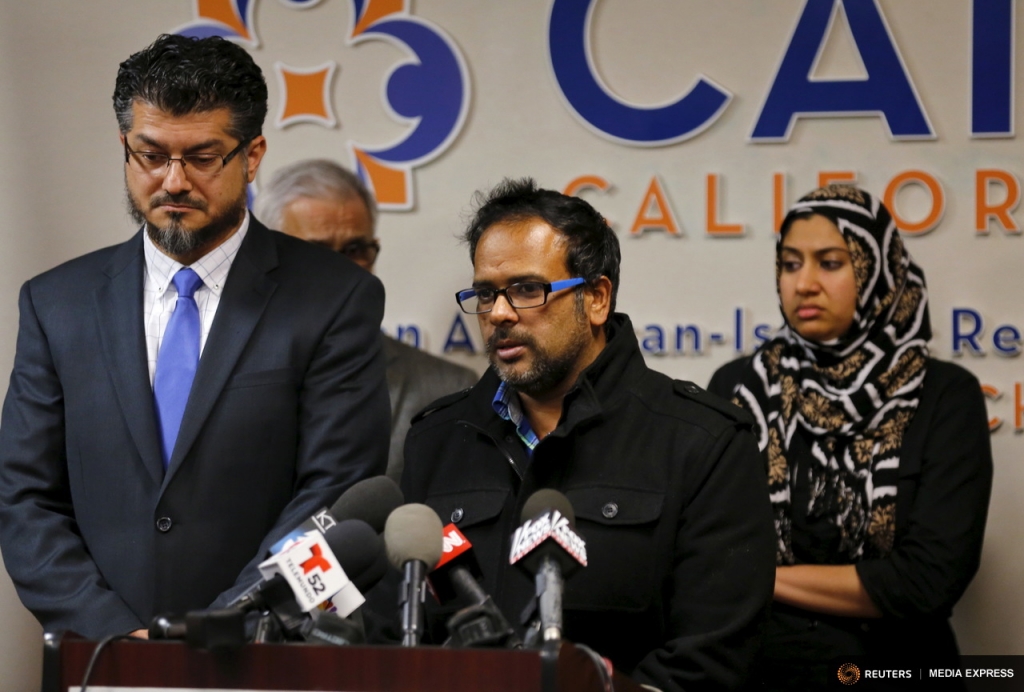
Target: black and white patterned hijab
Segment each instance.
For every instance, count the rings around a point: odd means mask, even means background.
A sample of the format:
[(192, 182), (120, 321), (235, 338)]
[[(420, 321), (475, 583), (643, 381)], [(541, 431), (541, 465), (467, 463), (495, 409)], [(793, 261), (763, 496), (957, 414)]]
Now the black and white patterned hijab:
[(856, 281), (858, 301), (852, 325), (846, 335), (822, 344), (804, 339), (787, 323), (757, 351), (734, 393), (734, 401), (755, 415), (761, 451), (767, 451), (769, 489), (775, 515), (778, 564), (794, 564), (791, 539), (791, 492), (798, 470), (786, 456), (798, 426), (810, 433), (811, 444), (809, 517), (830, 517), (840, 531), (840, 558), (851, 561), (888, 555), (893, 547), (898, 473), (903, 438), (916, 409), (924, 379), (931, 331), (924, 274), (909, 256), (887, 208), (871, 195), (850, 185), (830, 185), (807, 194), (792, 207), (784, 220), (777, 247), (777, 282), (781, 268), (778, 257), (786, 231), (795, 220), (817, 214), (832, 220), (846, 240)]

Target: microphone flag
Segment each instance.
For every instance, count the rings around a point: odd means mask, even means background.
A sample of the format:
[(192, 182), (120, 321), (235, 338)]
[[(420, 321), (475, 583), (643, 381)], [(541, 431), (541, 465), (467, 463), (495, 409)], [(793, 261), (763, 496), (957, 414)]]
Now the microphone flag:
[(366, 601), (345, 573), (323, 535), (315, 529), (286, 549), (272, 556), (258, 566), (263, 578), (268, 580), (279, 574), (288, 582), (302, 611), (308, 612), (330, 599), (341, 617), (346, 617)]

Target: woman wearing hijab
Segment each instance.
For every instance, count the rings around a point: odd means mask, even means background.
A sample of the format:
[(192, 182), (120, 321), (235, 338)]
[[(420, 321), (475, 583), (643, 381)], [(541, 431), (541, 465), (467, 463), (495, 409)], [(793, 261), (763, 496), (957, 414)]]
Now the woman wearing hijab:
[(751, 356), (728, 364), (715, 373), (709, 388), (751, 412), (766, 460), (777, 539), (777, 570), (772, 618), (766, 640), (761, 675), (770, 689), (818, 689), (837, 673), (833, 657), (885, 656), (908, 667), (916, 660), (956, 663), (959, 649), (947, 618), (978, 569), (991, 485), (992, 460), (985, 408), (978, 380), (961, 367), (929, 357), (931, 331), (924, 275), (906, 250), (887, 208), (869, 194), (849, 185), (830, 185), (805, 195), (785, 216), (777, 244), (776, 277), (784, 325)]

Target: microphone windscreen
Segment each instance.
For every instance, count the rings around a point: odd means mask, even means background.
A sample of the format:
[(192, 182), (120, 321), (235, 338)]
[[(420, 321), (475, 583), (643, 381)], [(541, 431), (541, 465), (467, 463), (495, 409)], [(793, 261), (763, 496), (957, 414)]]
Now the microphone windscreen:
[(567, 519), (571, 527), (575, 527), (575, 516), (573, 508), (567, 497), (558, 491), (546, 487), (535, 492), (529, 497), (524, 505), (521, 515), (521, 521), (525, 522), (548, 510), (557, 510)]
[(387, 569), (387, 560), (382, 540), (375, 530), (364, 521), (356, 519), (346, 519), (325, 531), (324, 537), (345, 573), (361, 593), (365, 593), (383, 577)]
[(385, 476), (367, 478), (355, 484), (342, 494), (330, 510), (338, 522), (348, 519), (358, 519), (368, 523), (379, 535), (383, 530), (388, 517), (393, 511), (404, 503), (403, 492), (393, 480)]
[(429, 570), (439, 561), (443, 548), (443, 528), (440, 519), (434, 510), (425, 505), (412, 503), (401, 506), (393, 511), (386, 521), (384, 532), (384, 538), (388, 559), (393, 566), (400, 570), (407, 561), (418, 560), (424, 563)]

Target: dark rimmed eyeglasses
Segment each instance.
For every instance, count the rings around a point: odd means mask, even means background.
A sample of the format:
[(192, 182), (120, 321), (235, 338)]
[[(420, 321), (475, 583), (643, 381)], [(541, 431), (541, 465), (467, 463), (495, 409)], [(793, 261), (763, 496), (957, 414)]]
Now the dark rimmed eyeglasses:
[(516, 309), (536, 308), (545, 304), (551, 293), (578, 286), (586, 282), (584, 278), (576, 277), (548, 283), (533, 281), (515, 283), (501, 289), (489, 288), (473, 288), (457, 291), (456, 298), (459, 306), (466, 314), (481, 314), (490, 312), (493, 308), (498, 295), (504, 295), (509, 304)]
[(357, 239), (346, 243), (340, 248), (339, 252), (354, 261), (369, 264), (373, 264), (380, 250), (380, 244), (376, 239), (371, 240)]
[(210, 177), (219, 174), (231, 159), (244, 150), (251, 140), (245, 140), (226, 155), (211, 153), (186, 154), (179, 157), (172, 157), (167, 154), (153, 151), (136, 151), (131, 149), (125, 137), (124, 143), (125, 162), (130, 164), (134, 161), (136, 166), (140, 171), (152, 176), (164, 175), (169, 169), (171, 162), (178, 161), (182, 166), (183, 171)]

